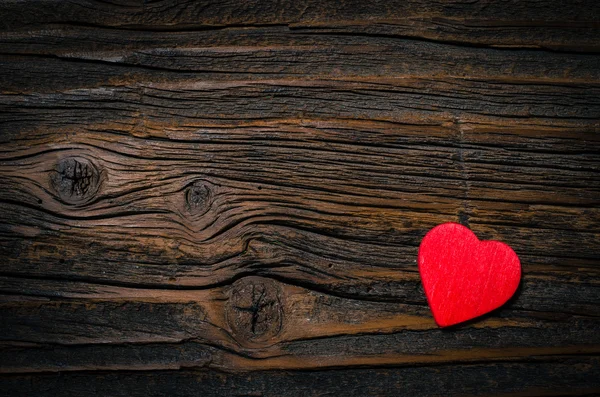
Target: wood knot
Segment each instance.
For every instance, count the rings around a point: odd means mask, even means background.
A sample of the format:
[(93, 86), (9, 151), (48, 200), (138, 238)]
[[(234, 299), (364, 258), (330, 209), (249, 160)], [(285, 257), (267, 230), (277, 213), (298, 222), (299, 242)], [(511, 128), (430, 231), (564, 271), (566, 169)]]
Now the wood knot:
[(188, 210), (196, 215), (203, 215), (210, 209), (212, 200), (212, 190), (208, 182), (204, 181), (195, 181), (187, 187), (185, 194), (186, 206)]
[(90, 200), (96, 193), (100, 184), (100, 173), (95, 165), (88, 159), (81, 157), (68, 157), (60, 160), (56, 165), (54, 170), (51, 174), (51, 183), (53, 187), (62, 201), (68, 204), (81, 204)]
[(238, 341), (263, 342), (277, 335), (281, 331), (283, 314), (281, 300), (281, 290), (275, 281), (258, 277), (248, 277), (235, 282), (229, 292), (229, 303), (227, 307), (227, 321)]

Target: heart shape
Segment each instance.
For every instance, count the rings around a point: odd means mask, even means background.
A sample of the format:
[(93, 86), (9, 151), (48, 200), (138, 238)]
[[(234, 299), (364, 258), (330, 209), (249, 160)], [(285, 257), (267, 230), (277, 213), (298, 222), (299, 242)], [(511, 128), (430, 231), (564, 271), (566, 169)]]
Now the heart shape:
[(420, 244), (418, 256), (418, 266), (425, 293), (436, 323), (442, 328), (466, 321), (490, 312), (506, 303), (515, 292), (520, 282), (521, 270), (519, 258), (510, 246), (498, 241), (480, 241), (470, 229), (457, 223), (445, 223), (435, 227), (428, 232)]

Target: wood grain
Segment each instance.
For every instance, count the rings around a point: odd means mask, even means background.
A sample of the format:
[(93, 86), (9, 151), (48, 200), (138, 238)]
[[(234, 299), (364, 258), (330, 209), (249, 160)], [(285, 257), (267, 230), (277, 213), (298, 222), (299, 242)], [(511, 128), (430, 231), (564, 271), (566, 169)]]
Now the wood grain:
[(88, 393), (117, 396), (158, 396), (176, 392), (183, 396), (213, 396), (230, 395), (233, 389), (243, 395), (268, 395), (315, 396), (339, 393), (340, 387), (347, 388), (347, 396), (389, 395), (399, 390), (413, 396), (447, 396), (505, 394), (520, 396), (540, 395), (563, 396), (583, 395), (587, 392), (597, 394), (600, 389), (598, 382), (598, 360), (590, 357), (563, 357), (561, 361), (552, 360), (544, 361), (533, 360), (528, 363), (492, 363), (461, 366), (451, 365), (438, 367), (404, 368), (341, 369), (336, 371), (263, 371), (241, 374), (227, 374), (212, 372), (184, 370), (48, 374), (34, 376), (28, 375), (19, 375), (9, 378), (4, 382), (5, 390), (15, 396), (24, 396), (32, 392), (42, 396), (52, 396), (57, 389), (65, 396), (75, 396)]
[(301, 2), (275, 0), (239, 2), (234, 0), (191, 2), (182, 0), (168, 1), (151, 1), (129, 0), (116, 4), (93, 0), (85, 0), (73, 3), (59, 3), (44, 0), (32, 8), (32, 0), (25, 3), (3, 2), (0, 9), (5, 16), (0, 27), (7, 29), (17, 29), (42, 23), (49, 24), (68, 23), (75, 26), (98, 26), (139, 30), (159, 31), (221, 29), (232, 26), (248, 27), (280, 25), (311, 31), (334, 32), (340, 34), (360, 34), (415, 37), (436, 41), (453, 42), (504, 47), (544, 48), (583, 51), (598, 51), (598, 18), (600, 7), (595, 0), (578, 0), (567, 2), (533, 0), (526, 2), (515, 0), (500, 2), (492, 0), (467, 1), (373, 0), (367, 2), (355, 0), (331, 1), (306, 0)]
[[(117, 5), (99, 1), (27, 2), (0, 1), (0, 278), (0, 389), (11, 395), (206, 395), (592, 395), (600, 393), (598, 361), (600, 354), (600, 74), (599, 7), (596, 1), (443, 1), (230, 2), (130, 1)], [(481, 239), (497, 239), (512, 246), (521, 259), (523, 275), (519, 291), (505, 306), (479, 320), (443, 331), (435, 325), (422, 290), (416, 263), (418, 245), (428, 229), (450, 220), (470, 227)]]

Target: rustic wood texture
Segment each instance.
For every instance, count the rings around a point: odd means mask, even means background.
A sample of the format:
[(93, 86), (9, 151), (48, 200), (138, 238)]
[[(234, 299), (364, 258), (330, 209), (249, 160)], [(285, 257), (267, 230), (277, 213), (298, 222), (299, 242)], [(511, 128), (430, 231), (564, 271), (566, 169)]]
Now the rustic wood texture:
[[(0, 394), (12, 395), (263, 395), (267, 396), (600, 395), (600, 3), (594, 0), (570, 1), (392, 1), (136, 1), (0, 1)], [(480, 319), (445, 330), (438, 329), (428, 308), (416, 265), (419, 242), (430, 228), (444, 222), (461, 222), (483, 239), (498, 239), (510, 245), (521, 258), (523, 277), (517, 293), (504, 307)]]

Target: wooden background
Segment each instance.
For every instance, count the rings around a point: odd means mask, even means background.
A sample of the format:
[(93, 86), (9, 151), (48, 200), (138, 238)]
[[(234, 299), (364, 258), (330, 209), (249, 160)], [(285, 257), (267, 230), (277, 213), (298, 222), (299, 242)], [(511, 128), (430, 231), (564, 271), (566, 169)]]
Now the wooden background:
[[(0, 7), (0, 394), (12, 396), (141, 396), (166, 395), (311, 396), (600, 395), (600, 1), (518, 0), (341, 0), (65, 1), (1, 0)], [(436, 328), (426, 302), (415, 263), (419, 242), (429, 228), (446, 221), (462, 222), (484, 239), (499, 239), (511, 245), (522, 259), (523, 279), (516, 296), (503, 308), (476, 321), (447, 330)]]

